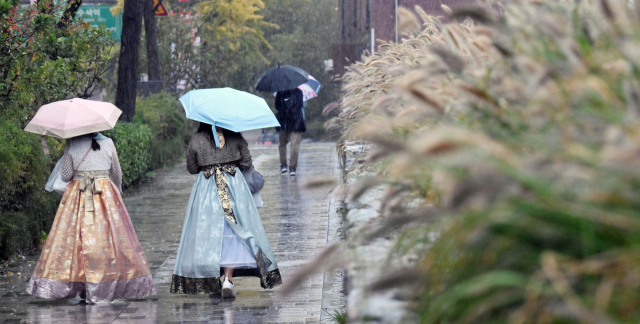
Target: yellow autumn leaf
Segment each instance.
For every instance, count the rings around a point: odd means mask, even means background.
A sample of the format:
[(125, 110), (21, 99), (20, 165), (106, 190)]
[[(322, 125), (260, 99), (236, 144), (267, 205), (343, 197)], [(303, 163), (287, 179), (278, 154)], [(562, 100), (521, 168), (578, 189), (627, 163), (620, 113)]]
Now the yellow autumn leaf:
[(110, 8), (110, 11), (113, 17), (117, 16), (121, 14), (124, 7), (124, 0), (118, 0), (116, 5)]
[(207, 33), (202, 35), (204, 39), (215, 40), (226, 38), (232, 41), (227, 43), (231, 49), (239, 48), (240, 44), (238, 40), (244, 37), (248, 37), (257, 38), (259, 42), (263, 41), (262, 35), (263, 33), (259, 26), (278, 28), (275, 25), (262, 22), (263, 16), (259, 15), (259, 11), (265, 6), (263, 0), (206, 0), (198, 3), (197, 7), (202, 17), (206, 17), (204, 26), (204, 30), (213, 31), (213, 33)]

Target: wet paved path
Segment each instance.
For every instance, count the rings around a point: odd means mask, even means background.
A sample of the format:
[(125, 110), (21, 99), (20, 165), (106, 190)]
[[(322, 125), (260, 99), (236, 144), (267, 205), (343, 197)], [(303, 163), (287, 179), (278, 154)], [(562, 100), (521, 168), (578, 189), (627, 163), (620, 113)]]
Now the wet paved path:
[[(276, 290), (262, 290), (258, 278), (235, 278), (237, 298), (231, 300), (205, 295), (194, 296), (169, 294), (169, 285), (181, 232), (185, 209), (195, 176), (187, 174), (184, 162), (161, 170), (137, 187), (126, 191), (125, 203), (147, 258), (159, 293), (140, 300), (119, 300), (109, 304), (88, 305), (70, 300), (51, 301), (35, 298), (25, 293), (26, 279), (30, 276), (38, 256), (32, 256), (7, 268), (0, 279), (0, 323), (112, 323), (117, 324), (178, 323), (331, 323), (328, 313), (342, 306), (342, 275), (338, 272), (315, 275), (304, 283), (298, 290), (286, 297), (281, 297)], [(252, 146), (251, 150), (256, 168), (264, 175), (266, 180), (262, 195), (265, 206), (259, 210), (266, 231), (285, 281), (311, 257), (333, 241), (338, 240), (340, 222), (328, 188), (301, 189), (300, 185), (309, 177), (323, 175), (338, 176), (338, 165), (333, 144), (309, 143), (301, 148), (297, 178), (279, 174), (277, 146)]]

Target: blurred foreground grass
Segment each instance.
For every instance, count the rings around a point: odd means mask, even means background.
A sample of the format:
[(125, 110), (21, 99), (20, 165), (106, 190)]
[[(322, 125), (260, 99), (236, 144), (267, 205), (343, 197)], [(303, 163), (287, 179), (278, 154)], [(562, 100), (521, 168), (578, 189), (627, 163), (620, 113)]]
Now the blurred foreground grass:
[[(382, 182), (390, 186), (381, 207), (383, 222), (368, 235), (369, 239), (400, 232), (397, 253), (418, 253), (420, 259), (411, 269), (394, 270), (371, 285), (371, 290), (404, 288), (412, 293), (414, 310), (422, 323), (639, 323), (640, 315), (640, 4), (632, 1), (596, 0), (570, 1), (522, 1), (481, 2), (477, 6), (448, 9), (449, 17), (437, 18), (400, 9), (400, 26), (406, 33), (401, 44), (384, 44), (379, 52), (352, 65), (344, 77), (344, 95), (339, 105), (328, 106), (325, 110), (341, 109), (340, 116), (327, 122), (326, 127), (343, 130), (343, 140), (364, 140), (375, 144), (366, 163), (378, 165), (379, 173), (353, 188), (371, 187)], [(440, 235), (433, 244), (424, 244), (435, 226)]]

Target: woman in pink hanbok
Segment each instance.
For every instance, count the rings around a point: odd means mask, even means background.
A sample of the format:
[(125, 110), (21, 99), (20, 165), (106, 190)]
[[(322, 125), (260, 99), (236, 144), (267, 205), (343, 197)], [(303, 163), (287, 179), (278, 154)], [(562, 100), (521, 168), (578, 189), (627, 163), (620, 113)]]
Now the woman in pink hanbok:
[(98, 133), (68, 138), (62, 164), (62, 180), (69, 182), (58, 209), (50, 232), (37, 265), (27, 287), (27, 293), (47, 299), (85, 298), (87, 302), (109, 302), (115, 299), (128, 298), (139, 298), (156, 293), (147, 262), (122, 199), (121, 192), (122, 174), (116, 150), (112, 140)]

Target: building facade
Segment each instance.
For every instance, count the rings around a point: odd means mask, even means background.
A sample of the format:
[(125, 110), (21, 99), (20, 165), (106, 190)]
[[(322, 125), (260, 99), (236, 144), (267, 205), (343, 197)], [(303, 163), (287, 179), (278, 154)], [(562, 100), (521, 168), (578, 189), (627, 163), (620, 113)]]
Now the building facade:
[(440, 4), (444, 4), (453, 8), (459, 5), (471, 3), (475, 0), (339, 0), (340, 30), (340, 43), (333, 46), (333, 74), (338, 75), (343, 75), (345, 66), (360, 58), (365, 51), (377, 51), (381, 39), (386, 42), (398, 40), (397, 21), (397, 8), (404, 7), (413, 11), (415, 6), (419, 6), (430, 15), (446, 15)]

